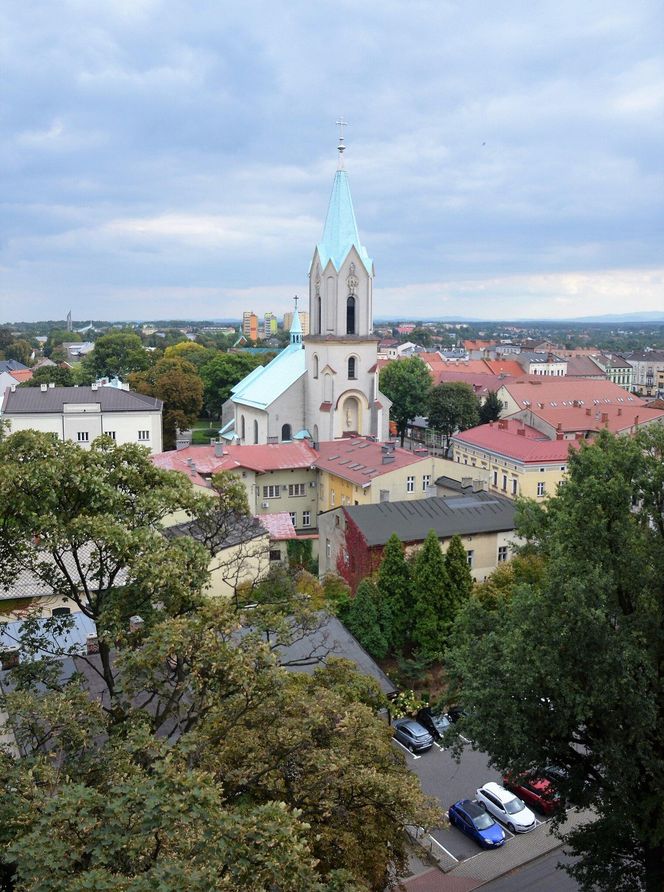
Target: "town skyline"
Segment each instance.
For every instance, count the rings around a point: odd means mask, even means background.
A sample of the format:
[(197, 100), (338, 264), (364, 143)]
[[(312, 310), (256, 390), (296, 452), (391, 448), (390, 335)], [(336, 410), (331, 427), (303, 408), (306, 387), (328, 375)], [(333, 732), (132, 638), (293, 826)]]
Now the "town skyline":
[(69, 4), (58, 17), (33, 18), (15, 2), (6, 17), (7, 58), (6, 236), (1, 255), (0, 318), (51, 319), (57, 307), (72, 307), (74, 317), (150, 318), (183, 316), (183, 306), (197, 318), (239, 317), (247, 307), (261, 313), (306, 291), (311, 250), (319, 237), (336, 164), (336, 121), (342, 113), (349, 122), (346, 159), (362, 240), (376, 264), (375, 315), (457, 316), (461, 307), (476, 319), (552, 319), (660, 309), (664, 302), (664, 268), (661, 263), (662, 175), (662, 60), (656, 3), (542, 3), (529, 19), (513, 1), (489, 10), (425, 3), (409, 9), (406, 23), (399, 4), (353, 10), (327, 6), (276, 17), (255, 1), (234, 12), (204, 4), (193, 21), (182, 4), (147, 0), (102, 11)]

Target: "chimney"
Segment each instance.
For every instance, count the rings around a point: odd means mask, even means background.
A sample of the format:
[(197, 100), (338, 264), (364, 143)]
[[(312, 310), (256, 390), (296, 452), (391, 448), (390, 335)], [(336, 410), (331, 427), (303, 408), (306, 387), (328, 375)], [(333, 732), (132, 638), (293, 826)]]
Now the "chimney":
[(602, 413), (601, 414), (601, 422), (604, 424), (608, 424), (608, 422), (609, 418), (608, 413), (604, 412)]
[(384, 465), (392, 463), (394, 463), (396, 457), (392, 454), (383, 454), (382, 457), (382, 464)]
[(620, 416), (622, 415), (622, 407), (618, 407), (617, 410), (617, 415)]
[(99, 653), (99, 641), (98, 637), (96, 633), (91, 633), (87, 635), (86, 642), (86, 651), (87, 655), (93, 655)]
[(224, 454), (223, 441), (219, 438), (214, 444), (214, 457), (222, 457)]
[(634, 427), (637, 428), (639, 423), (639, 415), (637, 414), (634, 419)]
[(561, 431), (557, 431), (556, 434), (556, 440), (559, 441), (563, 440), (564, 438), (564, 433)]
[(129, 633), (137, 633), (142, 631), (145, 625), (143, 618), (139, 615), (132, 615), (129, 620)]
[(473, 492), (478, 492), (486, 490), (486, 482), (481, 479), (473, 480), (472, 488)]
[(97, 391), (99, 386), (96, 382), (92, 382), (91, 387), (92, 391)]
[(590, 407), (587, 407), (586, 410), (586, 416), (591, 416), (592, 412)]
[(42, 383), (40, 386), (40, 390), (41, 392), (45, 392), (48, 390), (48, 386), (46, 383)]
[(562, 429), (562, 423), (560, 422), (558, 422), (556, 429), (557, 431), (561, 431)]
[(462, 477), (461, 484), (462, 488), (468, 488), (472, 486), (473, 481), (471, 477)]
[(490, 428), (493, 428), (494, 424), (494, 421), (492, 420), (490, 420), (489, 424)]
[(12, 384), (10, 388), (11, 393), (15, 393), (16, 391), (17, 386), (16, 384)]
[(49, 386), (48, 384), (49, 389), (54, 389), (55, 387), (55, 383), (53, 382), (49, 382)]
[(506, 430), (508, 426), (507, 420), (500, 419), (498, 423), (499, 429)]
[(20, 660), (20, 654), (18, 646), (7, 646), (9, 647), (4, 647), (0, 653), (0, 659), (1, 667), (3, 671), (18, 667)]
[(518, 436), (526, 437), (526, 432), (525, 427), (519, 427), (516, 432)]

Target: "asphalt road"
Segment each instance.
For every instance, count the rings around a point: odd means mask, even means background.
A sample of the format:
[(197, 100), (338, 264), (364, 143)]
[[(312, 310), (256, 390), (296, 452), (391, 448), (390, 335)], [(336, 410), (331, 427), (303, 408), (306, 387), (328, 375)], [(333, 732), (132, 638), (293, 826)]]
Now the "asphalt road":
[(510, 873), (481, 886), (482, 892), (535, 892), (578, 892), (579, 888), (578, 884), (564, 871), (556, 869), (559, 863), (569, 863), (570, 859), (559, 849), (534, 861), (514, 870)]

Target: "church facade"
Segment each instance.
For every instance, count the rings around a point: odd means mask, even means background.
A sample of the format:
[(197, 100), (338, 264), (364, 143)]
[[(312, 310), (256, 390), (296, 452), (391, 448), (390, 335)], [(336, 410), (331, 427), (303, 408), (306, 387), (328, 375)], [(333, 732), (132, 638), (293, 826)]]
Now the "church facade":
[(290, 344), (267, 366), (255, 369), (232, 390), (233, 420), (222, 429), (222, 436), (247, 444), (275, 443), (307, 438), (315, 442), (350, 436), (369, 436), (382, 441), (388, 439), (390, 401), (379, 391), (377, 360), (378, 339), (373, 335), (373, 262), (360, 241), (347, 174), (343, 166), (343, 144), (339, 144), (340, 162), (336, 172), (321, 241), (316, 245), (309, 273), (309, 308), (310, 334), (303, 338), (297, 309), (293, 315)]

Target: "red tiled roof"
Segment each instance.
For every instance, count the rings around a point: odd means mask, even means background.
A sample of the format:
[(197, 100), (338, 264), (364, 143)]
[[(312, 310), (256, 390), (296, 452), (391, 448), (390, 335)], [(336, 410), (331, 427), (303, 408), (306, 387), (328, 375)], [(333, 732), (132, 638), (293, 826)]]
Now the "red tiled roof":
[(593, 400), (626, 405), (644, 405), (643, 400), (619, 386), (607, 380), (572, 378), (565, 376), (524, 376), (520, 380), (502, 383), (520, 408), (531, 406), (537, 407), (540, 402), (543, 407), (555, 403), (561, 405), (563, 401), (584, 401), (584, 405), (593, 405)]
[(272, 514), (261, 515), (256, 517), (269, 533), (270, 539), (277, 541), (289, 540), (297, 538), (297, 534), (289, 513), (287, 512), (279, 512)]
[[(523, 463), (562, 462), (567, 460), (570, 447), (578, 449), (579, 441), (573, 440), (551, 440), (534, 428), (513, 419), (504, 419), (499, 422), (481, 425), (457, 434), (453, 438), (453, 442), (458, 441), (477, 448), (485, 449)], [(518, 434), (517, 430), (522, 430), (524, 434)]]
[[(151, 456), (153, 463), (162, 468), (181, 471), (187, 474), (194, 482), (201, 483), (201, 475), (210, 475), (221, 470), (234, 470), (246, 468), (262, 474), (269, 471), (311, 467), (316, 462), (317, 452), (305, 441), (263, 445), (224, 445), (224, 454), (220, 456), (215, 455), (215, 446), (191, 446), (181, 450), (161, 453)], [(190, 467), (189, 460), (193, 462), (195, 468)]]
[(498, 345), (496, 340), (491, 340), (471, 339), (467, 339), (463, 341), (463, 345), (466, 350), (472, 350), (483, 349)]
[(606, 373), (589, 356), (584, 355), (580, 356), (574, 356), (567, 358), (567, 377), (592, 377), (606, 379)]
[(20, 370), (13, 370), (8, 373), (20, 383), (30, 380), (33, 376), (33, 369), (24, 369)]
[(472, 386), (476, 393), (487, 393), (490, 391), (497, 391), (500, 386), (515, 379), (509, 377), (501, 380), (492, 374), (481, 374), (458, 371), (454, 370), (454, 364), (450, 364), (445, 369), (434, 374), (434, 384), (458, 382), (468, 383)]
[(349, 438), (340, 440), (321, 442), (318, 451), (319, 455), (316, 464), (318, 468), (359, 485), (365, 485), (375, 478), (398, 469), (427, 460), (428, 456), (420, 455), (395, 446), (391, 454), (395, 460), (384, 465), (382, 461), (384, 454), (382, 444), (362, 438)]
[(497, 376), (502, 375), (507, 375), (517, 377), (524, 375), (524, 368), (515, 360), (482, 360), (483, 364), (493, 374)]
[(565, 433), (588, 432), (597, 432), (605, 428), (613, 433), (624, 432), (651, 422), (664, 420), (664, 410), (643, 405), (608, 403), (600, 402), (596, 404), (591, 403), (580, 406), (560, 406), (530, 407), (527, 411), (547, 422), (553, 427)]

